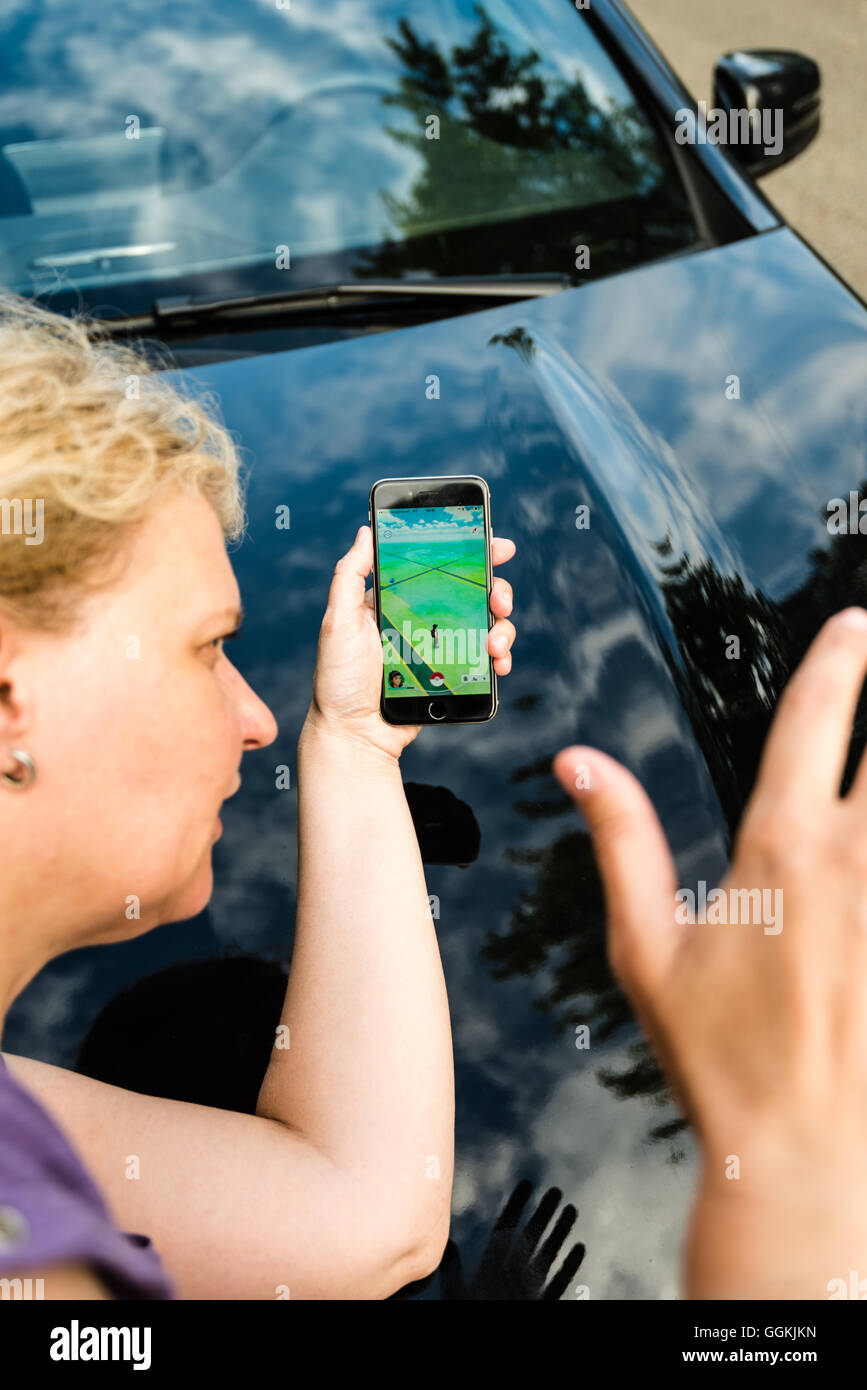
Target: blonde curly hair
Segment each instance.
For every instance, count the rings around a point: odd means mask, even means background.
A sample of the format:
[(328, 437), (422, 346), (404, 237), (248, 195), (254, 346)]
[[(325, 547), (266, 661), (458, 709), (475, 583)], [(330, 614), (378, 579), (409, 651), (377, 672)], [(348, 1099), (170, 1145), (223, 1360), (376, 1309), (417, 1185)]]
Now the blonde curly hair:
[[(168, 487), (199, 491), (212, 503), (228, 541), (240, 540), (245, 528), (243, 488), (236, 442), (215, 416), (215, 401), (208, 395), (189, 396), (168, 381), (138, 348), (111, 341), (102, 327), (80, 315), (67, 317), (13, 293), (0, 291), (0, 611), (22, 626), (48, 632), (62, 632), (74, 626), (85, 594), (114, 581), (122, 568), (130, 532), (160, 500)], [(42, 540), (21, 521), (36, 508), (41, 520)]]

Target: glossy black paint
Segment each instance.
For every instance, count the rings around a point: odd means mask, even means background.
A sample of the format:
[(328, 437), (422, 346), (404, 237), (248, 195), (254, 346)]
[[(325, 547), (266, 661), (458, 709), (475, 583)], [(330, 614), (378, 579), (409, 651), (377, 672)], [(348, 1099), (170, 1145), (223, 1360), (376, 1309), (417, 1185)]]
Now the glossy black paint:
[[(867, 312), (790, 230), (781, 229), (544, 299), (325, 346), (198, 368), (187, 380), (218, 394), (226, 421), (252, 455), (250, 536), (234, 559), (249, 619), (233, 658), (275, 711), (281, 734), (273, 749), (247, 758), (243, 790), (225, 808), (225, 836), (215, 849), (216, 889), (206, 918), (123, 945), (73, 954), (43, 972), (12, 1010), (4, 1046), (68, 1062), (99, 1002), (162, 964), (237, 948), (284, 957), (291, 943), (295, 876), (295, 791), (275, 791), (275, 766), (289, 765), (309, 699), (318, 628), (334, 563), (366, 516), (369, 485), (379, 475), (480, 472), (491, 484), (494, 533), (516, 538), (514, 672), (500, 683), (500, 716), (486, 726), (427, 729), (405, 754), (404, 768), (426, 862), (452, 1008), (457, 1078), (457, 1155), (453, 1233), (467, 1271), (473, 1270), (499, 1212), (520, 1180), (558, 1191), (579, 1210), (572, 1237), (588, 1245), (579, 1274), (594, 1298), (675, 1296), (678, 1247), (696, 1158), (657, 1069), (606, 966), (602, 893), (585, 829), (549, 772), (555, 751), (574, 740), (595, 744), (624, 761), (648, 788), (674, 849), (682, 886), (720, 878), (776, 698), (792, 667), (825, 617), (847, 603), (867, 601), (867, 541), (859, 535), (828, 536), (827, 501), (863, 487), (867, 468)], [(440, 401), (427, 400), (424, 381), (432, 371), (441, 377)], [(275, 529), (275, 508), (291, 507), (291, 529)], [(509, 1297), (541, 1297), (537, 1285), (518, 1283)], [(590, 506), (590, 530), (576, 530), (576, 507)], [(461, 1286), (432, 1279), (422, 1297)], [(740, 660), (726, 657), (731, 634), (741, 637)], [(740, 399), (726, 398), (731, 376), (740, 378)], [(583, 1024), (589, 1025), (589, 1049), (575, 1046)]]

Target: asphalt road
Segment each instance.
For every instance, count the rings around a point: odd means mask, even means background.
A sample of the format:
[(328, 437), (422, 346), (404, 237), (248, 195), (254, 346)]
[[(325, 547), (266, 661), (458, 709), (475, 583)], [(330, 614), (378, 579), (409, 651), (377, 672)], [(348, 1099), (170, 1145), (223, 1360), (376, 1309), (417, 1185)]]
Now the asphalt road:
[(736, 48), (767, 47), (799, 50), (818, 61), (822, 74), (823, 110), (821, 131), (812, 145), (792, 162), (760, 180), (764, 193), (787, 219), (863, 297), (867, 300), (867, 131), (860, 122), (867, 113), (867, 82), (864, 71), (867, 58), (867, 0), (695, 0), (628, 0), (629, 6), (693, 95), (712, 104), (712, 71), (718, 55)]

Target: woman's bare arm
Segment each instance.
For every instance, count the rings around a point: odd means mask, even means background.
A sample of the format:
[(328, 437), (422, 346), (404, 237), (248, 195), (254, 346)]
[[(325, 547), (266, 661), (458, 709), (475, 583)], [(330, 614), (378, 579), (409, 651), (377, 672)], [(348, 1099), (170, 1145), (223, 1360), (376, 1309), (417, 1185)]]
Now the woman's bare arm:
[[(3, 1053), (11, 1074), (32, 1092), (66, 1132), (101, 1191), (118, 1228), (149, 1235), (182, 1299), (381, 1299), (436, 1267), (442, 1249), (405, 1224), (405, 1212), (382, 1206), (379, 1182), (367, 1185), (363, 1172), (341, 1170), (309, 1140), (278, 1120), (138, 1094), (47, 1063)], [(207, 1036), (202, 1043), (202, 1066), (207, 1066)]]
[(288, 1030), (289, 1048), (275, 1048), (259, 1098), (258, 1113), (289, 1122), (341, 1170), (364, 1184), (369, 1200), (399, 1228), (415, 1232), (441, 1250), (447, 1238), (453, 1168), (454, 1086), (448, 1002), (419, 850), (396, 759), (308, 721), (299, 744), (299, 868), (296, 937), (282, 1022)]
[(385, 725), (378, 712), (382, 677), (382, 643), (365, 581), (374, 560), (370, 530), (362, 527), (353, 546), (336, 567), (320, 637), (312, 701), (298, 746), (298, 815), (299, 861), (295, 945), (282, 1020), (290, 1046), (274, 1048), (259, 1097), (257, 1113), (289, 1123), (332, 1161), (337, 1170), (354, 1177), (397, 1231), (414, 1232), (423, 1247), (443, 1250), (448, 1232), (453, 1168), (454, 1082), (448, 1002), (417, 838), (404, 793), (399, 766), (400, 752), (419, 730)]

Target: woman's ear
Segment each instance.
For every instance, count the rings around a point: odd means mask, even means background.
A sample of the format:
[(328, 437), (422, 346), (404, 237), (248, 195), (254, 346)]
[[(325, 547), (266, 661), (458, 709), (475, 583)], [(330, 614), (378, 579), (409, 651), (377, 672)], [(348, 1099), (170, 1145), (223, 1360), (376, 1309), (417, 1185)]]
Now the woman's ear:
[(4, 766), (9, 759), (9, 750), (20, 745), (25, 739), (32, 726), (33, 704), (30, 685), (25, 672), (24, 646), (19, 629), (9, 618), (0, 614), (0, 758)]

